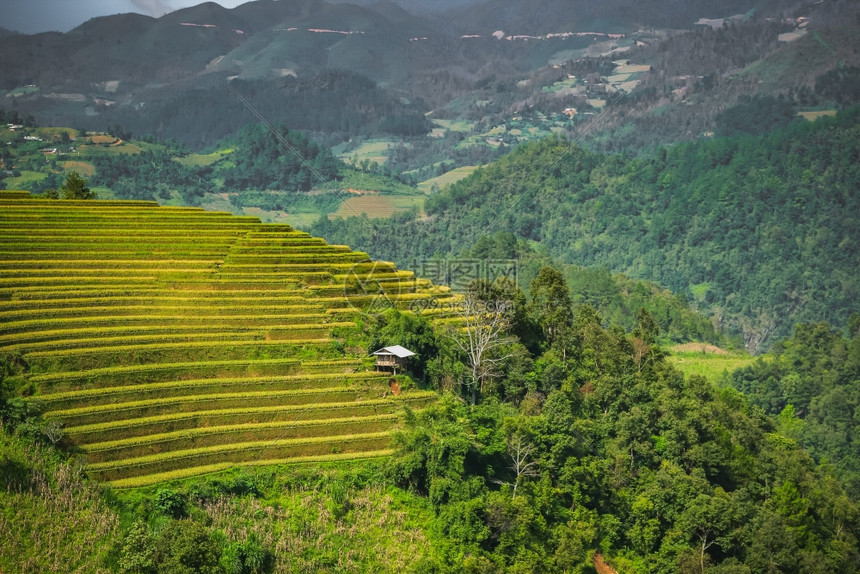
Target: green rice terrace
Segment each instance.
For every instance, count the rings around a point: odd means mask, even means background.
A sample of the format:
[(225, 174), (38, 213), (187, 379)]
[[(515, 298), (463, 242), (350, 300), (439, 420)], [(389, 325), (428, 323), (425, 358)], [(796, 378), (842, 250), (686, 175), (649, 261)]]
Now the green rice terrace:
[(139, 486), (245, 465), (255, 465), (385, 456), (390, 452), (390, 434), (404, 405), (418, 409), (436, 399), (434, 393), (409, 387), (395, 394), (389, 387), (390, 374), (377, 371), (364, 349), (351, 349), (338, 336), (354, 327), (362, 305), (371, 304), (381, 288), (390, 303), (404, 308), (417, 300), (453, 300), (452, 292), (343, 246), (332, 245), (282, 224), (262, 224), (258, 219), (193, 208), (161, 207), (154, 202), (46, 200), (31, 198), (27, 192), (0, 193), (0, 352), (15, 358), (22, 371), (17, 383), (38, 401), (48, 421), (56, 421), (67, 446), (85, 456), (89, 476), (117, 487)]

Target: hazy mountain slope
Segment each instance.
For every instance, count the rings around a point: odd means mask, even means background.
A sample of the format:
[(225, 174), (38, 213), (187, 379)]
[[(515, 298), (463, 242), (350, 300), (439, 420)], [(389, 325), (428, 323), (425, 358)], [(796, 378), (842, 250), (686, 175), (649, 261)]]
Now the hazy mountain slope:
[(577, 31), (589, 31), (596, 26), (604, 28), (608, 25), (618, 31), (639, 28), (674, 28), (687, 29), (701, 18), (723, 18), (748, 11), (756, 6), (790, 5), (788, 1), (752, 2), (744, 0), (729, 0), (718, 2), (703, 0), (674, 0), (641, 2), (636, 0), (612, 0), (596, 2), (589, 0), (539, 0), (527, 2), (516, 0), (490, 0), (463, 10), (455, 21), (462, 29), (469, 28), (477, 33), (502, 29), (511, 34), (544, 34), (548, 32)]
[(855, 245), (860, 209), (858, 157), (860, 153), (860, 112), (856, 108), (835, 120), (798, 124), (771, 136), (724, 139), (682, 145), (636, 160), (592, 154), (559, 141), (527, 145), (428, 200), (426, 218), (377, 227), (377, 234), (357, 241), (353, 234), (364, 232), (356, 222), (334, 225), (324, 233), (330, 241), (360, 243), (377, 257), (402, 261), (439, 254), (456, 254), (483, 235), (503, 230), (539, 243), (564, 262), (590, 266), (608, 266), (611, 270), (646, 279), (698, 300), (722, 326), (742, 331), (751, 351), (763, 349), (774, 338), (788, 335), (794, 322), (825, 319), (842, 325), (857, 308), (858, 283), (855, 276), (860, 263)]
[[(756, 97), (783, 98), (794, 114), (800, 110), (838, 108), (839, 104), (818, 83), (820, 78), (833, 70), (860, 66), (860, 36), (852, 25), (854, 11), (846, 11), (844, 25), (818, 27), (790, 42), (780, 40), (795, 28), (782, 22), (757, 19), (716, 29), (703, 28), (673, 36), (665, 41), (631, 49), (626, 56), (633, 61), (651, 65), (650, 72), (642, 76), (640, 85), (603, 118), (590, 139), (594, 147), (605, 150), (636, 149), (678, 141), (695, 139), (715, 130), (717, 117), (734, 106)], [(854, 96), (845, 98), (844, 103), (860, 103), (860, 94), (853, 90)]]
[[(661, 0), (644, 5), (618, 0), (606, 3), (543, 0), (537, 4), (496, 0), (480, 4), (451, 3), (453, 12), (432, 16), (413, 16), (403, 2), (328, 3), (321, 0), (281, 1), (261, 0), (228, 10), (210, 2), (156, 19), (131, 14), (94, 19), (66, 34), (0, 37), (0, 90), (7, 90), (0, 104), (46, 124), (83, 126), (94, 130), (119, 125), (135, 133), (177, 138), (197, 149), (241, 128), (234, 100), (222, 97), (228, 76), (258, 82), (252, 92), (261, 96), (268, 120), (298, 129), (321, 129), (329, 142), (343, 142), (354, 136), (402, 135), (403, 130), (387, 130), (372, 112), (367, 122), (349, 82), (338, 83), (339, 94), (318, 98), (322, 78), (344, 71), (372, 80), (383, 101), (397, 101), (435, 119), (467, 121), (453, 137), (424, 139), (447, 148), (448, 162), (462, 149), (458, 133), (474, 137), (468, 144), (490, 148), (519, 142), (517, 133), (493, 142), (514, 118), (530, 113), (539, 132), (575, 133), (621, 89), (631, 92), (602, 119), (592, 136), (596, 149), (633, 150), (695, 138), (714, 130), (715, 119), (726, 108), (758, 94), (785, 95), (797, 109), (833, 106), (832, 101), (813, 92), (817, 77), (838, 67), (860, 64), (856, 27), (858, 7), (849, 3), (733, 0), (717, 9), (698, 1)], [(741, 14), (745, 17), (693, 26), (699, 17)], [(437, 153), (423, 164), (404, 166), (404, 172), (440, 164)], [(304, 114), (334, 118), (326, 122), (293, 121)], [(495, 30), (537, 37), (494, 39)], [(564, 117), (565, 109), (579, 110), (574, 118)], [(367, 93), (364, 81), (358, 80), (358, 89)]]

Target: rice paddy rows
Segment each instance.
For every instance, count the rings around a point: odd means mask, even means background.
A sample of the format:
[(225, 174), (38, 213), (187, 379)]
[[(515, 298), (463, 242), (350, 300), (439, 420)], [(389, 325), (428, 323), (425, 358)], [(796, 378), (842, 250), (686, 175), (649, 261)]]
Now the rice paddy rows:
[(92, 464), (88, 466), (88, 473), (101, 481), (112, 481), (133, 477), (225, 462), (236, 463), (252, 461), (263, 456), (268, 458), (285, 459), (301, 456), (323, 455), (352, 452), (360, 453), (371, 450), (381, 450), (390, 446), (390, 432), (379, 432), (337, 436), (333, 437), (325, 436), (308, 438), (225, 444), (156, 454), (128, 459), (120, 459), (108, 462)]
[[(153, 334), (133, 334), (109, 337), (92, 336), (88, 337), (73, 336), (66, 338), (47, 338), (41, 341), (5, 345), (5, 351), (28, 354), (42, 352), (63, 352), (77, 349), (108, 348), (139, 346), (179, 345), (199, 341), (220, 344), (231, 342), (249, 344), (254, 341), (264, 341), (274, 343), (285, 341), (294, 341), (327, 339), (327, 335), (330, 328), (330, 324), (309, 324), (307, 325), (297, 325), (293, 328), (276, 332), (259, 330), (254, 331), (226, 329), (214, 336), (211, 331), (199, 332), (181, 332)], [(350, 326), (352, 325), (341, 321), (340, 326)]]
[(435, 399), (433, 393), (411, 390), (397, 396), (388, 389), (388, 375), (374, 371), (369, 357), (348, 356), (331, 342), (332, 328), (350, 328), (357, 312), (383, 290), (397, 307), (448, 299), (450, 293), (388, 263), (371, 261), (367, 254), (332, 245), (285, 225), (261, 224), (258, 219), (192, 208), (160, 207), (154, 202), (33, 200), (23, 193), (0, 191), (0, 353), (18, 356), (27, 369), (17, 380), (32, 389), (47, 418), (63, 424), (67, 446), (88, 455), (90, 475), (120, 486), (134, 486), (241, 465), (385, 455), (389, 450), (389, 432), (402, 405), (422, 406)]
[(215, 473), (225, 470), (231, 467), (266, 466), (289, 464), (295, 465), (302, 464), (312, 464), (326, 462), (385, 457), (393, 453), (393, 448), (373, 451), (351, 452), (340, 454), (293, 456), (286, 458), (269, 458), (267, 453), (265, 458), (235, 462), (225, 462), (189, 467), (174, 471), (162, 472), (134, 477), (109, 481), (107, 483), (117, 488), (131, 488), (148, 486), (162, 482)]
[(103, 386), (115, 386), (154, 383), (204, 378), (214, 378), (252, 376), (276, 376), (281, 375), (326, 373), (335, 374), (352, 372), (365, 368), (361, 361), (350, 359), (304, 362), (294, 358), (254, 359), (161, 363), (104, 367), (82, 371), (70, 371), (30, 375), (29, 381), (36, 385), (40, 392), (45, 393), (84, 389)]
[(127, 326), (104, 329), (79, 329), (27, 332), (0, 337), (0, 344), (3, 344), (6, 352), (26, 353), (32, 351), (82, 348), (108, 345), (115, 346), (130, 344), (165, 342), (169, 343), (196, 340), (210, 340), (214, 337), (225, 340), (256, 340), (279, 341), (318, 338), (322, 331), (327, 332), (333, 327), (351, 327), (353, 323), (341, 322), (333, 323), (297, 323), (287, 328), (245, 328), (233, 326), (194, 325), (190, 326), (174, 325), (169, 326), (131, 327)]
[(370, 371), (334, 375), (329, 373), (319, 374), (213, 378), (109, 387), (102, 387), (47, 394), (39, 396), (41, 403), (53, 410), (65, 410), (97, 405), (132, 402), (157, 398), (179, 397), (201, 391), (233, 393), (247, 391), (261, 391), (273, 388), (283, 390), (322, 389), (340, 386), (348, 388), (364, 388), (384, 381), (385, 375)]
[(312, 389), (252, 391), (243, 392), (188, 395), (100, 405), (92, 405), (70, 409), (50, 411), (50, 416), (61, 420), (68, 425), (75, 426), (120, 420), (131, 419), (167, 413), (197, 412), (203, 410), (217, 410), (244, 407), (305, 406), (312, 403), (316, 404), (354, 402), (369, 398), (367, 391), (342, 387), (333, 387), (324, 389)]
[(117, 436), (128, 437), (144, 437), (160, 433), (213, 427), (272, 422), (322, 421), (336, 419), (396, 414), (405, 403), (418, 409), (436, 398), (430, 393), (417, 393), (400, 400), (380, 399), (341, 403), (316, 403), (309, 405), (291, 405), (271, 407), (250, 407), (164, 414), (154, 416), (67, 427), (66, 432), (78, 445), (116, 440)]
[(82, 446), (81, 450), (86, 453), (88, 462), (93, 463), (105, 462), (115, 458), (130, 459), (165, 452), (215, 446), (221, 444), (228, 438), (239, 442), (266, 441), (281, 439), (297, 439), (356, 434), (362, 432), (386, 432), (396, 420), (396, 414), (386, 414), (339, 419), (296, 421), (289, 420), (285, 421), (207, 427), (163, 433), (92, 444)]
[(230, 326), (238, 328), (274, 326), (272, 328), (284, 327), (316, 321), (327, 322), (326, 315), (319, 312), (307, 313), (312, 309), (305, 309), (303, 313), (283, 314), (232, 315), (227, 317), (209, 317), (198, 315), (191, 315), (181, 318), (173, 317), (170, 322), (165, 322), (165, 315), (150, 314), (136, 315), (98, 315), (67, 317), (55, 317), (24, 320), (5, 323), (0, 323), (0, 334), (6, 335), (40, 331), (45, 331), (80, 328), (116, 328), (124, 326), (129, 328), (138, 327), (160, 327), (166, 324), (194, 327), (212, 325), (215, 329)]

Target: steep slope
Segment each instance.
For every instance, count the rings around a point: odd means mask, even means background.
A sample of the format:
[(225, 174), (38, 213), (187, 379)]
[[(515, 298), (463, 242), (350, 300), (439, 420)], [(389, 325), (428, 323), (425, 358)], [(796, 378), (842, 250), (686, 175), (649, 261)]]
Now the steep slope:
[[(858, 204), (859, 109), (855, 108), (843, 114), (811, 124), (802, 121), (770, 136), (719, 139), (679, 145), (636, 160), (591, 153), (560, 140), (529, 144), (428, 200), (425, 217), (388, 226), (364, 244), (372, 254), (402, 262), (439, 253), (457, 253), (480, 238), (503, 230), (541, 244), (562, 262), (588, 266), (604, 266), (632, 277), (651, 280), (700, 302), (721, 326), (742, 332), (751, 351), (765, 349), (769, 341), (786, 336), (795, 322), (825, 319), (842, 326), (857, 308), (856, 269), (860, 268), (856, 243)], [(327, 225), (326, 238), (338, 241), (352, 240), (361, 230), (352, 223)]]
[[(733, 0), (716, 3), (705, 0), (672, 0), (660, 2), (658, 7), (655, 2), (641, 2), (634, 0), (614, 0), (601, 2), (560, 0), (542, 0), (526, 3), (515, 0), (489, 0), (463, 10), (457, 25), (481, 31), (510, 28), (507, 32), (517, 34), (538, 34), (556, 31), (588, 31), (592, 26), (609, 25), (617, 29), (642, 28), (674, 28), (687, 29), (700, 18), (723, 18), (745, 12), (758, 5), (770, 7), (781, 4), (786, 6), (792, 3), (787, 1), (753, 2), (742, 0)], [(554, 30), (547, 30), (548, 25), (558, 27)]]
[(404, 403), (419, 407), (433, 399), (432, 393), (414, 390), (390, 394), (387, 374), (375, 371), (359, 350), (345, 351), (338, 339), (365, 305), (408, 306), (417, 300), (450, 298), (450, 293), (393, 266), (280, 225), (263, 225), (257, 219), (191, 208), (166, 208), (147, 202), (33, 200), (21, 193), (1, 192), (0, 227), (4, 245), (0, 260), (0, 349), (23, 369), (17, 386), (35, 394), (47, 418), (61, 426), (69, 446), (86, 455), (89, 475), (119, 486), (139, 485), (241, 465), (385, 455), (395, 414)]

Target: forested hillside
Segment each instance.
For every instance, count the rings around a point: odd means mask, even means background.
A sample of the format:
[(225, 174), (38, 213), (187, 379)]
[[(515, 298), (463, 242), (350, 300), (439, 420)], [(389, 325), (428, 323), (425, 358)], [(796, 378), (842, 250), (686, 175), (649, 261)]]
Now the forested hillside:
[[(494, 366), (472, 379), (472, 359), (456, 343), (465, 333), (432, 326), (420, 316), (392, 311), (365, 320), (362, 345), (396, 338), (429, 358), (410, 374), (445, 394), (433, 407), (404, 413), (394, 456), (383, 464), (354, 462), (320, 468), (264, 467), (102, 495), (86, 484), (74, 462), (59, 464), (47, 443), (46, 435), (16, 400), (0, 393), (1, 439), (4, 450), (0, 476), (11, 487), (2, 496), (0, 520), (0, 566), (17, 572), (14, 557), (26, 557), (29, 571), (54, 571), (64, 562), (77, 571), (174, 572), (180, 563), (204, 573), (376, 570), (380, 572), (593, 572), (594, 565), (609, 563), (619, 572), (850, 573), (860, 569), (858, 508), (829, 465), (819, 465), (744, 395), (732, 389), (718, 389), (701, 377), (686, 378), (670, 366), (656, 340), (659, 332), (648, 312), (640, 312), (633, 333), (601, 327), (602, 319), (589, 305), (573, 308), (560, 273), (543, 267), (526, 297), (505, 281), (474, 286), (467, 295), (471, 301), (501, 302), (506, 325), (488, 359)], [(83, 555), (69, 551), (84, 532), (94, 553)], [(35, 528), (51, 543), (43, 553), (33, 542)], [(403, 559), (404, 539), (409, 545), (409, 561)], [(80, 529), (63, 528), (71, 521)]]
[(558, 139), (527, 145), (426, 201), (427, 218), (399, 218), (394, 225), (377, 225), (375, 236), (357, 219), (333, 224), (321, 220), (313, 230), (337, 242), (364, 244), (372, 255), (401, 262), (437, 254), (455, 254), (485, 235), (504, 230), (542, 245), (561, 262), (587, 266), (604, 266), (632, 277), (648, 279), (692, 299), (712, 314), (719, 326), (742, 333), (749, 349), (757, 352), (790, 332), (794, 322), (826, 320), (842, 326), (857, 306), (859, 255), (857, 247), (860, 171), (860, 109), (856, 109), (812, 123), (798, 122), (770, 135), (723, 138), (663, 148), (644, 158), (597, 155)]
[(754, 365), (732, 373), (731, 384), (746, 395), (750, 402), (771, 415), (778, 423), (780, 431), (798, 441), (819, 461), (833, 466), (855, 500), (860, 494), (860, 437), (858, 433), (860, 397), (860, 315), (853, 315), (849, 321), (848, 336), (824, 323), (797, 324), (793, 336), (774, 346), (773, 353), (776, 358), (772, 361), (759, 361)]
[[(371, 572), (381, 574), (860, 574), (860, 1), (832, 0), (252, 0), (230, 10), (213, 1), (152, 17), (134, 13), (95, 17), (70, 31), (21, 34), (0, 28), (0, 574), (266, 574)], [(31, 1), (0, 12), (46, 20)], [(132, 0), (153, 13), (178, 2)]]

